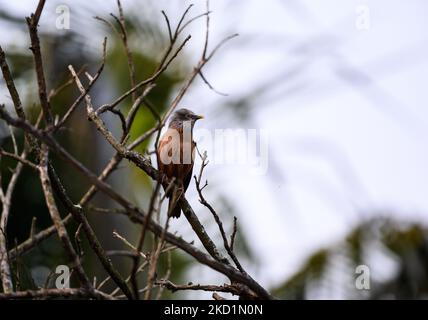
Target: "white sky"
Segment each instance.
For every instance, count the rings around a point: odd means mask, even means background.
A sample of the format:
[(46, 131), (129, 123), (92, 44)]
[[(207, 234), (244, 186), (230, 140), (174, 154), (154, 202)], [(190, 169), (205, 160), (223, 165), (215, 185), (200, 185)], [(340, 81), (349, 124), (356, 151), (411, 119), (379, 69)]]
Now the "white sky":
[[(261, 262), (257, 270), (247, 266), (256, 279), (267, 285), (275, 285), (297, 270), (306, 257), (315, 250), (336, 242), (353, 226), (367, 216), (367, 211), (392, 212), (395, 216), (427, 221), (428, 203), (427, 95), (428, 54), (426, 16), (428, 2), (421, 0), (405, 1), (394, 0), (360, 1), (327, 0), (309, 1), (252, 0), (242, 1), (216, 0), (211, 2), (211, 45), (231, 33), (239, 32), (240, 38), (229, 43), (207, 66), (205, 74), (217, 89), (228, 93), (229, 97), (221, 97), (212, 92), (200, 81), (196, 82), (182, 104), (206, 115), (208, 120), (197, 125), (210, 129), (235, 127), (240, 124), (224, 120), (219, 107), (271, 79), (283, 75), (265, 99), (257, 100), (250, 127), (269, 130), (270, 166), (267, 176), (249, 176), (247, 167), (213, 165), (208, 167), (206, 174), (212, 188), (207, 190), (207, 198), (215, 199), (217, 193), (226, 194), (238, 209), (236, 213), (253, 250)], [(192, 43), (186, 51), (197, 60), (201, 49), (204, 33), (202, 21), (191, 29)], [(189, 1), (162, 1), (156, 3), (155, 8), (166, 9), (172, 20), (176, 20)], [(28, 14), (36, 2), (28, 0), (13, 2), (0, 0), (0, 5), (21, 14)], [(356, 28), (357, 8), (364, 4), (370, 9), (370, 29), (361, 31)], [(88, 5), (106, 15), (114, 9), (114, 1), (94, 1)], [(145, 10), (145, 1), (123, 1), (125, 12), (136, 3), (136, 10)], [(204, 216), (209, 216), (197, 203), (196, 194), (189, 188), (189, 199)], [(204, 1), (195, 0), (194, 14), (204, 10)], [(11, 42), (12, 35), (0, 32), (0, 43)], [(53, 7), (58, 3), (70, 3), (72, 11), (76, 1), (48, 1)], [(72, 28), (79, 28), (79, 23), (72, 19)], [(174, 227), (185, 228), (179, 221)]]

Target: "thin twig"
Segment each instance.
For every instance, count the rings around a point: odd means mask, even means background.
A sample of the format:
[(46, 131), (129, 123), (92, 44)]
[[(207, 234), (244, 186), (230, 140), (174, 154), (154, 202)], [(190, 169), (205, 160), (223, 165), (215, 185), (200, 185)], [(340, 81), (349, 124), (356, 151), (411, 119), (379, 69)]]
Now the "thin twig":
[(212, 11), (207, 11), (207, 12), (197, 15), (190, 19), (185, 23), (178, 29), (178, 33), (180, 33), (190, 24), (196, 20), (210, 14), (211, 12)]
[(140, 249), (138, 252), (137, 247), (136, 247), (129, 242), (126, 238), (121, 235), (116, 231), (113, 231), (112, 236), (113, 234), (113, 237), (118, 239), (120, 240), (126, 245), (130, 248), (134, 250), (135, 253), (139, 255), (145, 259), (147, 259), (147, 257)]
[[(206, 24), (205, 41), (202, 56), (203, 60), (207, 58), (207, 54), (209, 38), (210, 17), (207, 13), (206, 18)], [(209, 0), (206, 0), (206, 8), (207, 12), (209, 12)]]
[[(58, 123), (56, 123), (54, 130), (57, 130), (62, 127), (65, 123), (71, 116), (85, 97), (89, 93), (91, 89), (98, 79), (101, 74), (103, 70), (105, 65), (106, 51), (107, 42), (107, 38), (105, 36), (103, 44), (103, 49), (102, 62), (94, 76), (90, 80), (88, 85), (85, 89), (73, 103), (69, 108), (66, 113)], [(79, 72), (77, 72), (75, 76), (79, 76)], [(72, 81), (74, 82), (74, 77), (72, 77)]]
[[(171, 253), (169, 250), (167, 253), (167, 269), (165, 274), (163, 278), (163, 279), (168, 280), (169, 280), (171, 274), (172, 264), (172, 260)], [(164, 288), (165, 287), (160, 286), (156, 299), (156, 300), (160, 300), (162, 296)]]
[[(160, 181), (158, 181), (154, 190), (151, 197), (148, 210), (145, 219), (142, 229), (138, 244), (136, 248), (136, 252), (141, 252), (143, 248), (146, 233), (148, 224), (152, 217), (153, 211), (154, 213), (154, 208), (155, 200), (158, 195), (161, 185)], [(138, 283), (137, 284), (136, 274), (140, 259), (139, 255), (134, 258), (132, 271), (131, 272), (131, 283), (134, 291), (134, 295), (139, 299)]]
[(145, 89), (141, 95), (135, 100), (128, 113), (127, 117), (125, 121), (126, 125), (125, 126), (126, 130), (125, 130), (127, 134), (131, 130), (131, 126), (138, 111), (139, 107), (144, 100), (150, 92), (155, 86), (155, 84), (149, 84)]
[(168, 280), (160, 280), (155, 283), (156, 285), (164, 287), (174, 292), (184, 290), (199, 290), (215, 292), (224, 292), (233, 294), (238, 295), (242, 294), (242, 290), (233, 285), (225, 284), (221, 286), (215, 285), (210, 285), (192, 284), (192, 283), (185, 285), (177, 285)]
[(167, 26), (168, 33), (170, 42), (171, 44), (173, 40), (171, 26), (169, 19), (164, 10), (161, 11), (161, 12), (166, 22)]
[[(148, 261), (144, 261), (140, 266), (138, 269), (137, 274), (138, 274), (143, 271), (148, 264), (149, 263)], [(170, 253), (171, 251), (176, 249), (178, 247), (172, 246), (170, 246), (163, 249), (162, 253)], [(110, 280), (110, 277), (108, 277), (102, 281), (97, 289), (99, 289), (98, 290)], [(118, 291), (118, 289), (116, 289), (110, 294), (113, 296), (115, 296)], [(131, 278), (131, 276), (129, 276), (126, 280), (126, 282), (129, 282)], [(138, 291), (141, 292), (141, 291), (142, 290)]]
[(202, 163), (200, 171), (198, 177), (194, 176), (197, 191), (199, 196), (199, 200), (202, 205), (209, 209), (215, 220), (218, 226), (223, 240), (224, 246), (229, 255), (234, 262), (236, 266), (241, 272), (245, 273), (245, 272), (239, 261), (230, 246), (227, 239), (226, 234), (223, 227), (223, 223), (216, 212), (212, 206), (208, 203), (203, 195), (202, 190), (206, 185), (207, 187), (207, 181), (203, 187), (201, 187), (201, 181), (204, 168), (207, 166), (207, 155), (205, 151), (203, 155), (200, 154), (198, 149), (198, 153), (202, 159)]
[[(16, 258), (18, 251), (22, 254), (27, 252), (33, 248), (39, 243), (53, 235), (56, 231), (54, 225), (39, 232), (20, 244), (20, 245), (9, 251), (10, 260), (14, 260)], [(116, 169), (122, 158), (116, 153), (110, 160), (99, 176), (96, 178), (100, 181), (103, 181)], [(81, 199), (78, 205), (82, 207), (86, 205), (92, 198), (98, 190), (93, 184), (87, 191)], [(72, 216), (70, 213), (62, 220), (65, 226), (72, 221)], [(34, 139), (30, 134), (29, 136)]]
[(0, 154), (1, 156), (5, 156), (16, 160), (26, 165), (32, 169), (37, 171), (38, 169), (37, 165), (32, 162), (21, 155), (22, 156), (15, 154), (17, 153), (12, 153), (5, 151), (4, 150), (0, 148)]
[[(51, 89), (48, 95), (48, 100), (49, 102), (62, 91), (74, 83), (74, 81), (72, 77), (65, 82), (54, 89)], [(84, 72), (87, 67), (87, 65), (83, 65), (77, 73), (79, 75)]]
[[(127, 59), (130, 81), (131, 88), (135, 86), (136, 82), (135, 75), (135, 67), (133, 58), (132, 53), (129, 47), (128, 40), (128, 35), (127, 33), (125, 20), (123, 10), (120, 0), (117, 0), (117, 4), (119, 13), (119, 18), (112, 14), (111, 15), (115, 18), (119, 25), (121, 30), (121, 37), (123, 45), (127, 58)], [(136, 97), (136, 92), (132, 92), (132, 101), (135, 101)]]
[[(7, 228), (8, 220), (10, 212), (12, 197), (19, 176), (20, 176), (23, 166), (22, 162), (18, 162), (10, 179), (5, 193), (3, 193), (3, 189), (1, 189), (0, 198), (2, 205), (2, 211), (0, 219), (0, 276), (4, 292), (9, 293), (13, 291), (13, 284), (9, 259), (7, 247)], [(25, 159), (26, 155), (25, 149), (19, 158)]]
[(43, 10), (45, 4), (45, 0), (40, 0), (37, 7), (36, 12), (26, 19), (29, 31), (31, 42), (31, 46), (30, 48), (33, 54), (38, 85), (38, 90), (40, 103), (43, 111), (43, 115), (46, 123), (50, 127), (53, 123), (53, 119), (52, 112), (48, 98), (46, 86), (46, 82), (44, 73), (43, 62), (41, 53), (40, 42), (38, 35), (38, 23)]
[[(26, 115), (24, 110), (22, 104), (20, 97), (15, 85), (10, 69), (7, 63), (5, 54), (3, 50), (0, 45), (0, 66), (2, 70), (3, 77), (6, 83), (6, 85), (11, 96), (16, 113), (20, 119), (26, 119)], [(30, 149), (34, 147), (36, 143), (34, 138), (26, 132), (24, 134), (26, 142), (30, 145)]]
[(190, 4), (186, 9), (182, 15), (177, 25), (175, 33), (175, 37), (177, 37), (179, 35), (181, 28), (180, 28), (186, 16), (190, 10), (193, 6), (193, 4)]
[(206, 60), (210, 60), (219, 49), (229, 41), (234, 38), (240, 35), (236, 33), (237, 34), (233, 34), (229, 36), (228, 36), (219, 42), (211, 52), (206, 58)]
[(204, 82), (209, 88), (210, 89), (216, 93), (223, 96), (228, 96), (228, 94), (221, 92), (215, 89), (211, 84), (206, 78), (202, 72), (201, 70), (199, 73), (199, 74), (202, 79)]
[(234, 244), (237, 231), (237, 220), (236, 216), (234, 216), (233, 227), (233, 231), (230, 238), (230, 248), (233, 252), (234, 248)]
[(65, 250), (76, 271), (80, 282), (85, 288), (89, 290), (93, 290), (93, 287), (82, 266), (80, 260), (73, 247), (71, 241), (65, 228), (61, 220), (55, 201), (51, 184), (51, 181), (48, 172), (48, 150), (46, 145), (42, 145), (42, 151), (39, 169), (40, 174), (40, 178), (45, 198), (46, 203), (53, 222), (57, 231), (59, 237), (63, 244)]
[(123, 250), (108, 250), (107, 252), (106, 250), (106, 255), (111, 257), (114, 256), (120, 256), (133, 258), (139, 254), (133, 251)]
[(147, 277), (147, 290), (145, 294), (145, 300), (149, 300), (151, 298), (151, 294), (152, 288), (156, 279), (156, 271), (159, 257), (162, 251), (165, 241), (165, 236), (169, 226), (170, 215), (168, 213), (164, 228), (158, 243), (155, 253), (151, 256), (148, 274)]
[(182, 43), (177, 49), (168, 61), (156, 72), (148, 78), (142, 81), (129, 90), (123, 94), (112, 103), (104, 105), (97, 109), (97, 114), (101, 114), (109, 110), (114, 108), (125, 99), (134, 92), (138, 90), (144, 86), (152, 83), (166, 70), (171, 63), (177, 56), (178, 54), (183, 48), (190, 39), (191, 37), (189, 34)]

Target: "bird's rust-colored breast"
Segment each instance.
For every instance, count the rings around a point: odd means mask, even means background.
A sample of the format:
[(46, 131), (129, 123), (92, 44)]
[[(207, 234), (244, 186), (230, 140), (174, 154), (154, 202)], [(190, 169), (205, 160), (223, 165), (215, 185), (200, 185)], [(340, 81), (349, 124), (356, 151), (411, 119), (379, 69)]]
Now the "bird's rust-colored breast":
[(179, 129), (169, 128), (162, 137), (159, 142), (157, 153), (158, 168), (160, 172), (166, 175), (170, 179), (174, 176), (184, 187), (186, 190), (190, 181), (192, 173), (195, 153), (195, 143), (190, 137), (189, 141), (183, 141), (183, 131)]

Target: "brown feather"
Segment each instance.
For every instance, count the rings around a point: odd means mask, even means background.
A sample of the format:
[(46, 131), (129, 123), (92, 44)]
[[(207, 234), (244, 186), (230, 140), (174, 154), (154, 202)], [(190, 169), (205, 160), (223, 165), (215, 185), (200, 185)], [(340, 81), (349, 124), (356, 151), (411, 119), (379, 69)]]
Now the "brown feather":
[[(194, 141), (190, 141), (190, 148), (191, 156), (190, 163), (184, 163), (184, 151), (186, 146), (188, 148), (189, 141), (183, 141), (183, 131), (179, 128), (169, 128), (161, 138), (158, 146), (157, 153), (158, 168), (160, 172), (168, 177), (169, 180), (175, 177), (178, 187), (167, 195), (169, 202), (168, 211), (171, 217), (179, 217), (181, 213), (181, 210), (177, 202), (182, 193), (186, 191), (190, 182), (192, 175), (194, 160), (195, 147), (196, 145)], [(173, 160), (169, 163), (163, 163), (162, 159), (168, 160), (166, 159)], [(180, 144), (179, 148), (176, 144)], [(179, 161), (174, 161), (174, 159)]]

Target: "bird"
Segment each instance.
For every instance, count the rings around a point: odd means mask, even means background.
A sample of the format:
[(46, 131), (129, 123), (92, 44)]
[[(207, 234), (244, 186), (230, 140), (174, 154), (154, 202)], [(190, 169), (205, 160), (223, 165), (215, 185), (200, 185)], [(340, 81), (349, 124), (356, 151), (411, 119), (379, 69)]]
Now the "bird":
[(196, 144), (193, 139), (193, 129), (196, 122), (205, 117), (193, 113), (190, 109), (182, 108), (175, 111), (171, 117), (168, 128), (160, 139), (156, 150), (158, 169), (162, 177), (167, 177), (169, 181), (174, 178), (175, 185), (171, 188), (165, 186), (166, 195), (169, 199), (168, 210), (168, 215), (171, 217), (179, 218), (181, 214), (181, 209), (178, 204), (178, 200), (186, 191), (189, 185), (192, 176), (194, 161), (194, 157)]

